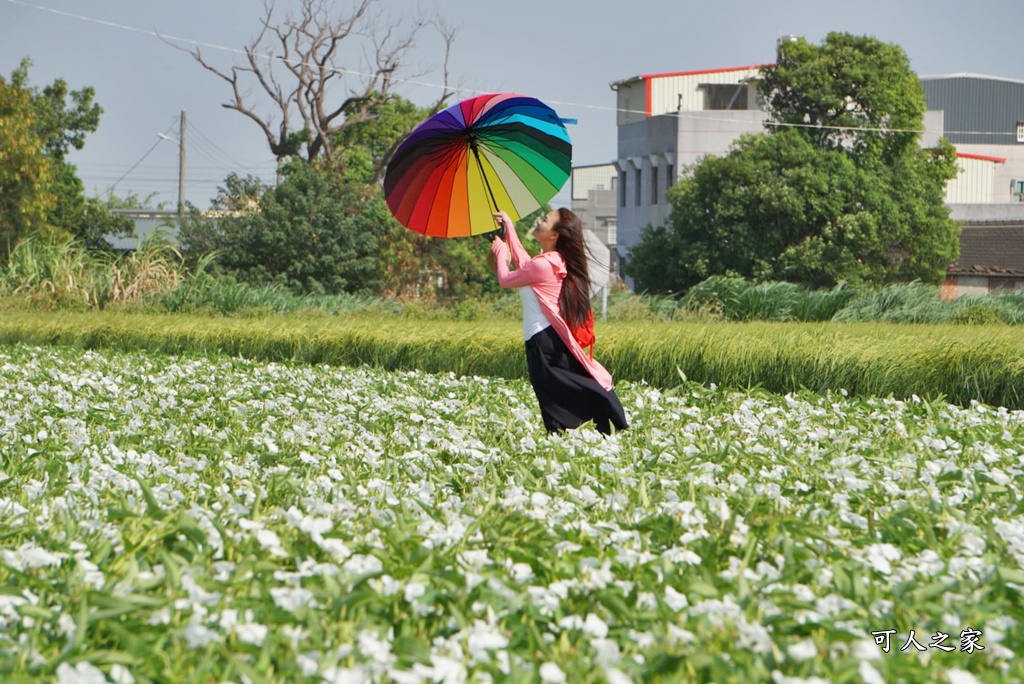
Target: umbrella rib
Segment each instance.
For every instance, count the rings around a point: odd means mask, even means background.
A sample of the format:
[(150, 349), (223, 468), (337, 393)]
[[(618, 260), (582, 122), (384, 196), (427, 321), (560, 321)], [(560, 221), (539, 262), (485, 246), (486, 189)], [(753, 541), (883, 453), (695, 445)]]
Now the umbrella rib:
[(495, 211), (498, 211), (497, 201), (491, 188), (486, 174), (481, 161), (477, 145), (475, 140), (472, 140), (470, 144), (475, 160), (476, 159), (480, 172), (482, 178)]

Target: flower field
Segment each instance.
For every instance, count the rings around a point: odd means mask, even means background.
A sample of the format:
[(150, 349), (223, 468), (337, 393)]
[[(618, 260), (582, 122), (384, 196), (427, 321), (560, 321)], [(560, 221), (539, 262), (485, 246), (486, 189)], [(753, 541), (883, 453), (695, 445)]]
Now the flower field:
[(1024, 413), (975, 404), (964, 408), (934, 401), (739, 391), (687, 383), (668, 392), (625, 382), (617, 387), (634, 427), (606, 440), (590, 427), (552, 438), (544, 433), (531, 389), (526, 381), (247, 361), (237, 358), (84, 351), (59, 347), (0, 346), (0, 680), (79, 682), (682, 682), (1008, 682), (1024, 680), (1024, 609)]

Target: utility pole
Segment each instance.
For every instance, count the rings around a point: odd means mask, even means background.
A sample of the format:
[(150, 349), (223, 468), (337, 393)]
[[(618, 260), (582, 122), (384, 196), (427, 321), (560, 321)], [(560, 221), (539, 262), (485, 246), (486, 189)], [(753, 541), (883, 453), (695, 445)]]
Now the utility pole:
[(179, 148), (178, 211), (179, 216), (183, 216), (185, 204), (185, 173), (186, 151), (186, 111), (181, 109), (180, 120)]

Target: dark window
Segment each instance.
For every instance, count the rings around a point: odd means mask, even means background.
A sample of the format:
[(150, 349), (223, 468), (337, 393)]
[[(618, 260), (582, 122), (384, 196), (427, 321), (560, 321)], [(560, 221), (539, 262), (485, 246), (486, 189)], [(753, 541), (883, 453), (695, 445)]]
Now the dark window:
[(701, 84), (701, 88), (705, 90), (705, 110), (747, 110), (747, 84), (740, 83), (738, 84)]
[(641, 169), (636, 169), (635, 178), (635, 205), (640, 207), (642, 198), (641, 191), (641, 187), (642, 173)]
[(620, 172), (620, 193), (619, 191), (620, 199), (620, 206), (625, 207), (626, 205), (627, 192), (626, 181), (627, 175), (625, 171)]
[(650, 184), (651, 190), (651, 201), (652, 205), (656, 205), (658, 202), (658, 173), (659, 169), (656, 167), (652, 167)]
[(674, 182), (674, 167), (671, 163), (667, 166), (666, 179), (666, 189), (671, 188)]

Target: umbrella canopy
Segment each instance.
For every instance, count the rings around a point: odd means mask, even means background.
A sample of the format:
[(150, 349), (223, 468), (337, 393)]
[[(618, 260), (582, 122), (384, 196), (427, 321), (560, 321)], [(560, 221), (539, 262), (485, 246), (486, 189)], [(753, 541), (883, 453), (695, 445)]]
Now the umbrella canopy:
[(436, 237), (458, 237), (485, 233), (495, 230), (493, 211), (505, 210), (515, 222), (538, 209), (555, 195), (568, 179), (571, 169), (571, 144), (564, 125), (553, 109), (536, 99), (513, 93), (486, 94), (465, 100), (442, 111), (420, 124), (398, 148), (388, 163), (384, 183), (385, 198), (390, 211), (401, 224), (417, 232)]

